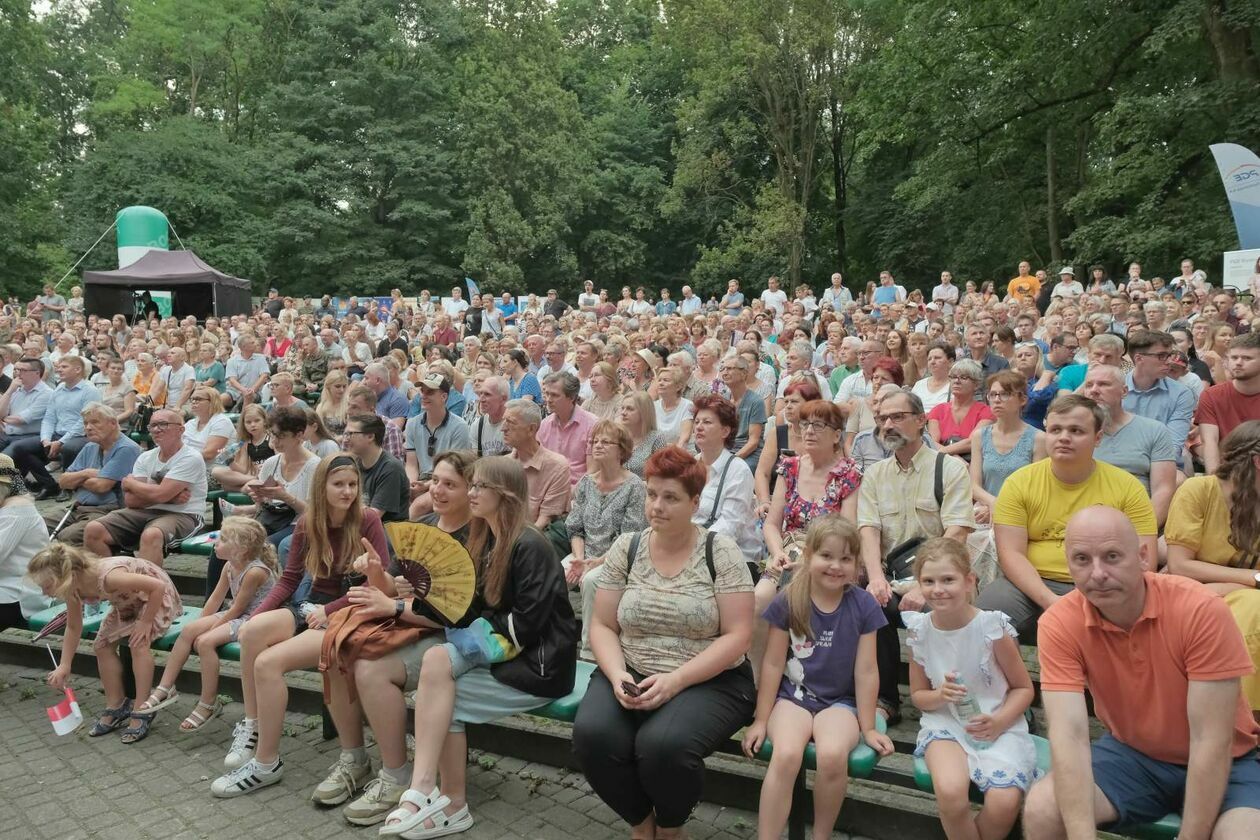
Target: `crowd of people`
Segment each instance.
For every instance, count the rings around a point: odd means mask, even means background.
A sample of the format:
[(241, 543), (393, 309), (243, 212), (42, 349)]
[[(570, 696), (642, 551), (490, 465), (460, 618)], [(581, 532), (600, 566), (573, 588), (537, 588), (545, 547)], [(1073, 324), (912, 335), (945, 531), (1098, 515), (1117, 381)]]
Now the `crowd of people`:
[[(17, 626), (57, 598), (69, 605), (63, 657), (48, 680), (63, 686), (91, 604), (112, 604), (93, 644), (108, 705), (89, 733), (143, 741), (156, 714), (181, 702), (174, 681), (190, 654), (200, 655), (204, 688), (178, 728), (194, 732), (219, 714), (216, 649), (239, 642), (245, 710), (210, 793), (235, 798), (281, 781), (286, 672), (316, 667), (337, 649), (347, 618), (390, 626), (397, 644), (365, 650), (325, 675), (341, 754), (311, 798), (385, 834), (413, 838), (453, 835), (474, 824), (464, 785), (465, 726), (539, 708), (572, 691), (579, 658), (596, 664), (573, 728), (574, 753), (592, 787), (639, 838), (679, 838), (700, 796), (705, 757), (739, 733), (748, 754), (774, 743), (759, 808), (759, 836), (779, 837), (807, 744), (816, 749), (815, 837), (828, 837), (845, 799), (848, 753), (861, 742), (886, 755), (902, 712), (901, 659), (910, 660), (910, 702), (922, 713), (915, 753), (925, 758), (950, 838), (1005, 837), (1022, 811), (1028, 837), (1084, 836), (1181, 812), (1183, 837), (1260, 837), (1260, 303), (1215, 286), (1187, 259), (1176, 277), (1145, 279), (1136, 262), (1116, 281), (1100, 266), (1048, 276), (1023, 261), (1008, 284), (956, 282), (947, 270), (933, 288), (906, 290), (889, 271), (856, 292), (835, 273), (823, 290), (769, 280), (755, 297), (733, 280), (720, 298), (623, 288), (617, 300), (588, 280), (572, 305), (558, 295), (469, 294), (309, 301), (270, 293), (250, 315), (200, 319), (97, 317), (50, 289), (26, 307), (14, 300), (0, 314), (0, 626)], [(465, 545), (478, 570), (474, 605), (455, 621), (426, 605), (427, 576), (392, 555), (386, 525), (424, 522)], [(180, 615), (180, 598), (162, 565), (172, 545), (207, 528), (210, 490), (243, 491), (251, 503), (227, 505), (208, 566), (204, 617), (185, 626), (160, 678), (147, 647)], [(1018, 644), (1037, 644), (1054, 770), (1043, 778), (1025, 717), (1034, 693)], [(478, 625), (506, 639), (513, 654), (487, 660), (448, 640)], [(131, 644), (137, 696), (125, 697), (117, 644)], [(406, 696), (414, 691), (415, 756), (406, 761)], [(1090, 745), (1086, 689), (1108, 734)], [(377, 772), (365, 750), (365, 719), (381, 751)], [(39, 516), (32, 501), (55, 499), (70, 505)], [(983, 792), (983, 808), (971, 811), (969, 786)]]

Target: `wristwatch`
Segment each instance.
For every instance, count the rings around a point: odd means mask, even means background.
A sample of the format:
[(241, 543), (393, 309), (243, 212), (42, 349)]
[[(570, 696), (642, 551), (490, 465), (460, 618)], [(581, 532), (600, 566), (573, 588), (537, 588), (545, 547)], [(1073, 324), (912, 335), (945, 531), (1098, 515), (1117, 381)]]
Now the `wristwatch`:
[(1253, 576), (1253, 587), (1260, 590), (1260, 572), (1256, 572)]
[(397, 619), (401, 618), (406, 608), (406, 601), (401, 599), (395, 601), (395, 611), (394, 618)]

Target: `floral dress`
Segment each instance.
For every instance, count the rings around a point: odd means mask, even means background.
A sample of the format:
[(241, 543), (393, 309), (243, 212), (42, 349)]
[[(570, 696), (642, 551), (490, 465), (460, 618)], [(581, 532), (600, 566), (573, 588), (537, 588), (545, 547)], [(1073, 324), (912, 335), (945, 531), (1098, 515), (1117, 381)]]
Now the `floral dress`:
[(781, 458), (776, 469), (785, 482), (785, 505), (781, 530), (784, 536), (802, 533), (814, 518), (839, 511), (842, 502), (857, 491), (861, 481), (861, 473), (856, 463), (847, 457), (839, 459), (828, 474), (822, 498), (816, 501), (811, 501), (800, 496), (797, 488), (800, 470), (800, 456)]
[[(98, 583), (104, 593), (107, 574), (118, 569), (131, 573), (156, 578), (164, 583), (160, 592), (162, 603), (152, 626), (143, 640), (145, 647), (165, 633), (182, 612), (180, 597), (172, 581), (163, 569), (144, 559), (133, 557), (108, 557), (100, 561)], [(94, 650), (100, 650), (130, 637), (135, 623), (146, 606), (149, 595), (141, 592), (127, 591), (107, 595), (112, 608), (106, 615), (93, 645)]]

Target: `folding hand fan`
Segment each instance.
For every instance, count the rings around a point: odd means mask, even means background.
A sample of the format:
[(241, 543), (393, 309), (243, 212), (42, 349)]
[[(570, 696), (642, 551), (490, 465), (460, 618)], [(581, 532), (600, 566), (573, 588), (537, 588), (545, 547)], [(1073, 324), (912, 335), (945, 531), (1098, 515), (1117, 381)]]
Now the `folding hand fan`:
[(424, 601), (447, 620), (453, 623), (465, 614), (472, 602), (476, 586), (476, 565), (465, 548), (450, 535), (436, 527), (420, 523), (395, 522), (386, 524), (385, 528), (396, 557), (404, 567), (403, 575), (414, 582), (416, 589), (416, 597)]

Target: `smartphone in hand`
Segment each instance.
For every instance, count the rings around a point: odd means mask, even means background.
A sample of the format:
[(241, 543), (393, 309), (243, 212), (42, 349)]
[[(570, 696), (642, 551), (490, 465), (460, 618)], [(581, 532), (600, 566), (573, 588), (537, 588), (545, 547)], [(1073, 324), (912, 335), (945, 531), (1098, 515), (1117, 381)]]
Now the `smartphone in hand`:
[(623, 680), (621, 686), (625, 694), (633, 698), (639, 697), (642, 693), (643, 689), (634, 682)]

